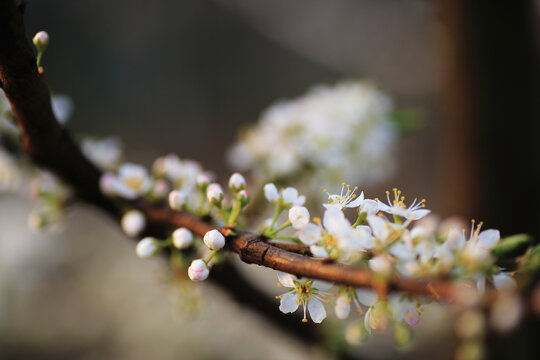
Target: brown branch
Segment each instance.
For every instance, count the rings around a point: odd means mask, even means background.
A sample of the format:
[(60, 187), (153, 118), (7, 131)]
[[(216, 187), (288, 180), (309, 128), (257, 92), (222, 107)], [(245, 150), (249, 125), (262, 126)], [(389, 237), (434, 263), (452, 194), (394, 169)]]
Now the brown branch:
[[(338, 284), (349, 285), (357, 287), (373, 287), (378, 278), (371, 271), (361, 268), (325, 262), (285, 250), (268, 243), (265, 237), (256, 234), (245, 232), (238, 232), (238, 236), (227, 236), (227, 247), (238, 254), (241, 260), (247, 263), (252, 263), (300, 276), (330, 281)], [(191, 230), (197, 235), (202, 236), (210, 230), (215, 229), (224, 230), (205, 222), (192, 214), (175, 212), (169, 209), (155, 208), (141, 201), (136, 206), (145, 213), (147, 218), (151, 224), (160, 224), (165, 227), (174, 228), (185, 227)], [(450, 282), (439, 280), (417, 280), (394, 277), (388, 283), (389, 289), (438, 298), (453, 299), (455, 294), (455, 285)]]
[[(100, 193), (99, 185), (100, 171), (93, 166), (84, 156), (67, 131), (57, 123), (52, 111), (49, 92), (37, 70), (34, 53), (24, 33), (23, 18), (12, 0), (0, 0), (0, 35), (3, 40), (0, 49), (0, 80), (10, 102), (22, 135), (24, 151), (37, 163), (52, 170), (74, 187), (83, 200), (99, 207), (118, 217), (121, 211)], [(323, 262), (273, 246), (260, 236), (243, 232), (236, 236), (228, 236), (228, 248), (237, 253), (244, 262), (253, 263), (300, 276), (320, 279), (357, 287), (372, 287), (376, 279), (370, 271), (354, 267)], [(215, 226), (187, 213), (177, 213), (168, 209), (154, 207), (142, 200), (131, 204), (145, 212), (149, 225), (148, 234), (162, 234), (168, 230), (183, 226), (202, 236)], [(394, 278), (389, 281), (388, 288), (428, 296), (453, 297), (454, 285), (448, 282), (434, 280), (429, 281)]]

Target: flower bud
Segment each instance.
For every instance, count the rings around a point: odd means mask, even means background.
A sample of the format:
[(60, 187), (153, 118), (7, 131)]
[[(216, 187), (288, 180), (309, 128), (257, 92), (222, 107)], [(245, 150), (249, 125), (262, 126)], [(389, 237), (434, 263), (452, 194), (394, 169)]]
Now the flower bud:
[(207, 247), (211, 250), (218, 250), (224, 247), (225, 243), (225, 238), (218, 230), (214, 229), (210, 231), (209, 231), (204, 235), (203, 240)]
[(108, 196), (111, 196), (115, 194), (116, 187), (117, 183), (117, 179), (115, 174), (111, 173), (106, 173), (101, 176), (100, 181), (100, 188), (102, 193)]
[(167, 182), (167, 181), (160, 179), (154, 183), (152, 191), (154, 196), (160, 199), (165, 197), (169, 190), (169, 186)]
[(141, 211), (137, 210), (130, 210), (123, 215), (121, 222), (121, 226), (125, 234), (131, 237), (138, 236), (146, 226), (146, 220), (144, 215)]
[(213, 183), (208, 186), (207, 191), (207, 198), (210, 203), (217, 205), (221, 205), (221, 203), (224, 197), (224, 194), (222, 189), (220, 185), (216, 183)]
[(143, 258), (148, 258), (152, 256), (158, 252), (159, 250), (159, 241), (156, 239), (152, 237), (147, 237), (139, 241), (136, 247), (136, 253), (138, 257)]
[(192, 232), (185, 228), (179, 228), (174, 231), (172, 235), (173, 241), (174, 246), (178, 249), (184, 249), (188, 248), (191, 244), (193, 240), (193, 237)]
[(195, 261), (194, 259), (188, 269), (188, 274), (189, 278), (193, 281), (201, 281), (207, 279), (207, 278), (209, 274), (209, 270), (205, 262), (201, 259), (196, 259)]
[(199, 188), (204, 189), (212, 182), (213, 178), (209, 172), (203, 172), (198, 175), (196, 179), (196, 184)]
[(289, 211), (289, 220), (291, 221), (292, 225), (295, 229), (300, 229), (302, 228), (309, 223), (310, 217), (309, 212), (307, 208), (302, 206), (293, 206)]
[(36, 47), (39, 52), (40, 52), (44, 51), (47, 47), (49, 43), (49, 37), (48, 33), (44, 31), (40, 31), (35, 35), (33, 39), (33, 43)]
[(183, 210), (182, 209), (182, 207), (186, 204), (187, 198), (186, 194), (180, 191), (176, 190), (175, 190), (171, 192), (170, 193), (168, 199), (170, 208), (177, 211)]
[(244, 206), (248, 204), (250, 199), (248, 191), (244, 189), (238, 192), (238, 197), (240, 201), (242, 206)]
[(229, 181), (229, 187), (233, 192), (237, 192), (246, 188), (246, 182), (243, 176), (239, 173), (233, 173), (230, 178)]

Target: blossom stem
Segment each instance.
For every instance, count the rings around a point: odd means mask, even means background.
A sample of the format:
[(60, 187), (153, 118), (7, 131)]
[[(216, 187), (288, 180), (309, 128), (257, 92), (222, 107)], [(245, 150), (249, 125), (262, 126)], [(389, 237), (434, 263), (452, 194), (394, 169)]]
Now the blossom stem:
[(275, 212), (272, 220), (270, 224), (265, 230), (263, 233), (265, 235), (269, 234), (269, 233), (273, 228), (276, 222), (283, 210), (280, 206), (276, 206)]
[(206, 259), (203, 259), (203, 263), (204, 261), (206, 265), (209, 265), (209, 263), (212, 259), (219, 251), (217, 250), (213, 250), (213, 252), (212, 250)]
[(266, 235), (271, 237), (272, 236), (275, 234), (279, 233), (282, 230), (290, 226), (291, 225), (291, 221), (289, 219), (288, 221), (284, 223), (284, 224), (277, 228), (267, 233), (266, 234)]
[(234, 201), (234, 203), (229, 217), (227, 221), (226, 222), (226, 226), (230, 226), (234, 225), (235, 222), (240, 213), (242, 208), (240, 198), (239, 200), (237, 195)]
[(361, 225), (366, 225), (367, 223), (367, 213), (363, 212), (359, 212), (358, 217), (356, 221), (352, 226), (354, 228)]

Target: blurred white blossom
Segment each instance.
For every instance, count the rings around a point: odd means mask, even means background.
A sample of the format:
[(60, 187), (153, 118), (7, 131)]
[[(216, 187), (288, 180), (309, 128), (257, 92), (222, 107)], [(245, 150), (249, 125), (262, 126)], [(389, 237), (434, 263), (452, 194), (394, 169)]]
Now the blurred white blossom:
[(310, 189), (320, 191), (320, 184), (335, 182), (339, 179), (347, 179), (364, 185), (382, 179), (390, 173), (394, 166), (392, 151), (396, 138), (396, 132), (390, 118), (393, 107), (391, 99), (368, 82), (354, 81), (345, 81), (332, 86), (321, 85), (313, 88), (297, 99), (280, 101), (266, 110), (263, 114), (258, 124), (241, 133), (238, 143), (231, 148), (228, 154), (229, 162), (238, 170), (252, 170), (260, 182), (287, 180), (302, 184), (305, 192)]

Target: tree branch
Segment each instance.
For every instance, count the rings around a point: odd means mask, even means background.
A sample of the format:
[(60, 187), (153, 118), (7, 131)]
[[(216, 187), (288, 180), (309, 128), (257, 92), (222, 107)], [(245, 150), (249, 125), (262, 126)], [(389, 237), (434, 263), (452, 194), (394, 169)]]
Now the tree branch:
[[(23, 18), (12, 0), (0, 0), (0, 34), (3, 41), (0, 48), (0, 81), (10, 102), (22, 135), (24, 151), (38, 164), (47, 167), (61, 177), (75, 189), (84, 201), (97, 206), (118, 218), (121, 212), (110, 200), (103, 196), (99, 188), (99, 180), (101, 172), (86, 159), (70, 135), (56, 120), (52, 111), (49, 92), (37, 70), (34, 53), (24, 33)], [(276, 247), (266, 242), (265, 237), (241, 231), (238, 236), (229, 236), (227, 242), (229, 249), (237, 253), (243, 262), (253, 263), (300, 276), (321, 279), (340, 284), (358, 287), (373, 287), (376, 279), (370, 271), (353, 267), (320, 261)], [(144, 201), (140, 200), (131, 204), (145, 213), (149, 224), (149, 233), (160, 234), (177, 227), (186, 227), (199, 236), (216, 227), (191, 214), (174, 212), (168, 209), (153, 206)], [(414, 280), (395, 277), (388, 282), (388, 290), (398, 290), (425, 296), (448, 298), (452, 298), (454, 294), (454, 287), (452, 283), (439, 280)]]

